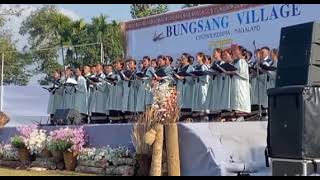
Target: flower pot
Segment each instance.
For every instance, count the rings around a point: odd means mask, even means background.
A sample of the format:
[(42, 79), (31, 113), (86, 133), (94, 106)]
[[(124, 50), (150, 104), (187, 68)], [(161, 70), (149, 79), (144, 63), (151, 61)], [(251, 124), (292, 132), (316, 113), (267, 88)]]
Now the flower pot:
[(23, 163), (30, 163), (31, 161), (31, 155), (29, 151), (25, 146), (24, 148), (20, 148), (18, 151), (19, 156), (19, 160)]
[(77, 163), (77, 153), (73, 152), (65, 151), (64, 153), (63, 151), (63, 156), (66, 170), (70, 171), (74, 171), (76, 167)]
[(51, 151), (51, 153), (55, 162), (58, 163), (63, 161), (63, 153), (60, 151)]
[(38, 157), (45, 158), (50, 158), (51, 156), (51, 152), (49, 150), (45, 149), (39, 154), (38, 153)]
[(137, 175), (140, 176), (149, 176), (149, 174), (152, 158), (150, 155), (144, 154), (137, 154), (136, 157), (138, 165), (139, 166), (137, 171)]

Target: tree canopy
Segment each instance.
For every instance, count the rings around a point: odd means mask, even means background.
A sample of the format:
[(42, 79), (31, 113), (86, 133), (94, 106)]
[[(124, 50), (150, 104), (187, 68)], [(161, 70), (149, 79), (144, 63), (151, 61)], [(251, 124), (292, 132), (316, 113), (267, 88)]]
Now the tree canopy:
[(17, 52), (16, 43), (12, 38), (12, 33), (8, 30), (4, 26), (6, 22), (11, 21), (11, 17), (18, 17), (24, 9), (19, 9), (14, 7), (0, 10), (0, 66), (0, 70), (2, 65), (1, 61), (2, 59), (2, 55), (4, 55), (4, 85), (26, 85), (29, 81), (31, 74), (30, 68), (27, 67), (32, 64), (32, 61), (29, 54), (25, 53), (21, 53)]
[(131, 10), (130, 12), (133, 19), (135, 19), (149, 16), (154, 15), (155, 15), (167, 12), (169, 10), (168, 5), (169, 4), (132, 4), (131, 6)]

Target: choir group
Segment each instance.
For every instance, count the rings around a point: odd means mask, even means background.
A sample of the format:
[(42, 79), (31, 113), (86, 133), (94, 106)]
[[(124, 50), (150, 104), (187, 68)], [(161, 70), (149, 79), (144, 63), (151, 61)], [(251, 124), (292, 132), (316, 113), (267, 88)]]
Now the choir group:
[(268, 107), (268, 102), (267, 89), (271, 88), (275, 86), (276, 69), (278, 57), (278, 53), (277, 49), (270, 50), (267, 46), (257, 50), (253, 53), (238, 45), (233, 45), (232, 47), (224, 49), (216, 48), (213, 52), (212, 57), (200, 52), (196, 54), (195, 58), (191, 55), (187, 53), (183, 53), (179, 59), (174, 62), (172, 57), (160, 55), (155, 60), (145, 55), (138, 65), (136, 60), (130, 58), (125, 61), (118, 59), (111, 64), (105, 65), (98, 64), (94, 66), (87, 65), (81, 68), (67, 68), (63, 71), (57, 70), (53, 72), (54, 81), (52, 87), (48, 88), (50, 96), (48, 112), (52, 117), (58, 109), (73, 109), (79, 112), (87, 119), (97, 122), (124, 122), (133, 121), (137, 114), (144, 112), (153, 102), (153, 95), (150, 89), (153, 81), (167, 82), (176, 87), (179, 94), (178, 104), (181, 109), (181, 121), (189, 120), (200, 121), (207, 121), (216, 120), (231, 121), (242, 120), (257, 113), (259, 106), (265, 111)]

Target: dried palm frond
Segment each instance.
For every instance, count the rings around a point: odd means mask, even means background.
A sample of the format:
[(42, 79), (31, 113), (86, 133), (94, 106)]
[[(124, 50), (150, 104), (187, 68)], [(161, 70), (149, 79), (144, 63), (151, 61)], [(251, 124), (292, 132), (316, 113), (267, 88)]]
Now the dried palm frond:
[(134, 124), (131, 137), (137, 154), (151, 154), (152, 150), (150, 146), (144, 141), (145, 134), (151, 129), (158, 123), (167, 124), (171, 123), (175, 123), (179, 120), (180, 110), (177, 103), (178, 95), (176, 88), (172, 87), (167, 83), (162, 84), (154, 83), (152, 89), (154, 101), (150, 108), (149, 106), (143, 114), (139, 115), (135, 124)]

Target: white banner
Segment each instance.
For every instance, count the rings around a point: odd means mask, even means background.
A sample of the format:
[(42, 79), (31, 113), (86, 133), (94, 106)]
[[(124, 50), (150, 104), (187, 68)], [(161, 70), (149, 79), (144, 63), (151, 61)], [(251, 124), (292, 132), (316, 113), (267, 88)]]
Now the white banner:
[(268, 46), (271, 48), (279, 48), (279, 44), (281, 28), (284, 27), (314, 21), (320, 19), (320, 4), (272, 4), (268, 5), (263, 5), (251, 8), (233, 12), (184, 21), (180, 21), (168, 24), (157, 25), (145, 28), (132, 30), (127, 31), (128, 45), (128, 51), (127, 55), (139, 60), (146, 55), (150, 56), (154, 58), (160, 54), (166, 55), (170, 55), (175, 58), (179, 57), (183, 52), (187, 52), (193, 55), (200, 51), (204, 52), (211, 55), (214, 48), (228, 46), (231, 44), (239, 44), (252, 51), (254, 49), (253, 42), (254, 40), (258, 48), (264, 46)]

